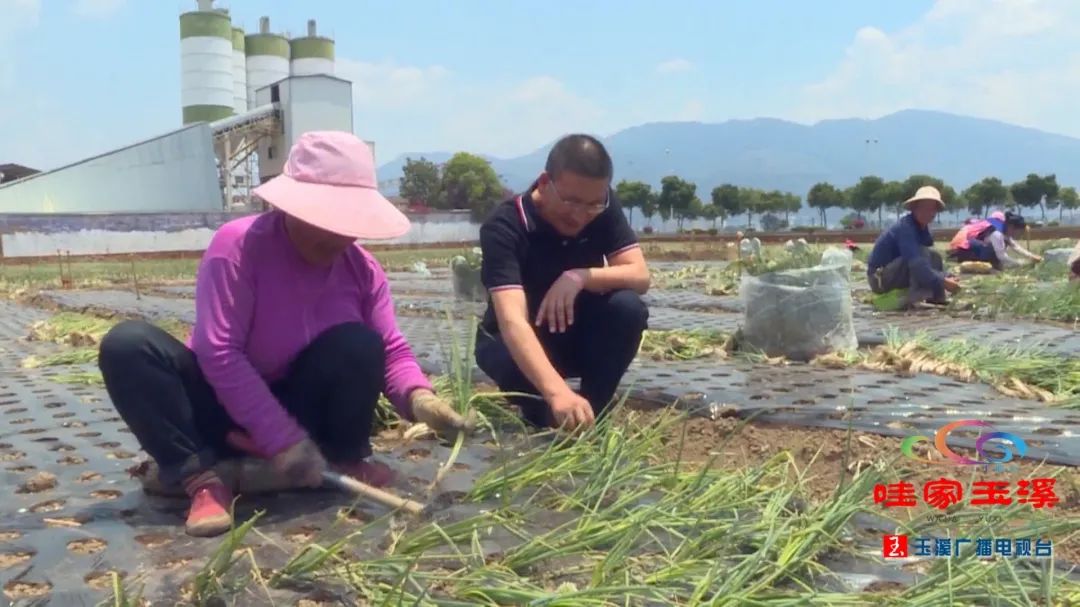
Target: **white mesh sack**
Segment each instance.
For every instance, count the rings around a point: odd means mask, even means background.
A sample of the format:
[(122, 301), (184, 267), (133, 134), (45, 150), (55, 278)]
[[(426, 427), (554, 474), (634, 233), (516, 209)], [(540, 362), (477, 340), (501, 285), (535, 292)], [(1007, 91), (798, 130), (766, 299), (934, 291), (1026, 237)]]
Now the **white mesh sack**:
[(779, 271), (755, 276), (744, 274), (741, 281), (740, 294), (745, 306), (745, 316), (742, 337), (745, 344), (770, 356), (783, 356), (793, 360), (808, 360), (819, 355), (835, 351), (854, 350), (858, 345), (853, 323), (850, 272), (852, 257), (850, 251), (832, 248), (824, 252), (822, 263), (810, 268)]

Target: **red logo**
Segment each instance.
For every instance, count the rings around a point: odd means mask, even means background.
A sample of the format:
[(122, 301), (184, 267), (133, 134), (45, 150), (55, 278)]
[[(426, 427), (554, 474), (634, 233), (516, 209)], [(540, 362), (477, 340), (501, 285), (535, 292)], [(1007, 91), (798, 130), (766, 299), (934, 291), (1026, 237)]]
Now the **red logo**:
[(904, 558), (908, 557), (908, 536), (904, 535), (884, 535), (882, 549), (884, 558)]

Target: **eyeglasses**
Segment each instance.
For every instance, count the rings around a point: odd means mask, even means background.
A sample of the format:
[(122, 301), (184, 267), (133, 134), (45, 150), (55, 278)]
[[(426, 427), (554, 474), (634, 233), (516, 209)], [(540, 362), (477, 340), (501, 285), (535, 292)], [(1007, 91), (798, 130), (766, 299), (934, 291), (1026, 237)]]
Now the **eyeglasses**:
[(553, 181), (547, 181), (557, 200), (562, 204), (576, 211), (580, 211), (590, 215), (598, 215), (607, 210), (610, 205), (610, 187), (605, 196), (603, 203), (597, 204), (589, 204), (576, 201), (567, 201), (559, 192)]

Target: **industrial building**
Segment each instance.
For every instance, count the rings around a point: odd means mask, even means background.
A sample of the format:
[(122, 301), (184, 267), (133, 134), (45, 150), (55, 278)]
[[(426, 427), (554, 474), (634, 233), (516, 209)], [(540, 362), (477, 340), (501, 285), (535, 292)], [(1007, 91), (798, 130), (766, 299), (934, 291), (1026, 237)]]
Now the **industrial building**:
[(258, 31), (249, 33), (234, 25), (227, 9), (213, 7), (213, 0), (198, 0), (196, 9), (179, 15), (181, 82), (178, 129), (59, 168), (31, 174), (0, 184), (0, 214), (184, 213), (250, 209), (250, 188), (280, 173), (294, 138), (310, 130), (340, 130), (353, 132), (352, 83), (334, 75), (334, 40), (317, 34), (316, 21), (308, 21), (305, 36), (293, 37), (271, 31), (269, 16), (260, 18)]

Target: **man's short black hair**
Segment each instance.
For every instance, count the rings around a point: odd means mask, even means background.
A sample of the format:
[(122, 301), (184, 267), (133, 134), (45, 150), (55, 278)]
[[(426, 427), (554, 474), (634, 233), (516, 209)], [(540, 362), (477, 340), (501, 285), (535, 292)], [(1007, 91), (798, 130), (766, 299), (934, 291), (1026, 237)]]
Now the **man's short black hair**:
[(559, 139), (548, 154), (545, 170), (553, 180), (564, 172), (568, 171), (587, 178), (598, 179), (611, 179), (613, 175), (613, 167), (611, 158), (603, 144), (597, 138), (584, 134), (572, 134)]

